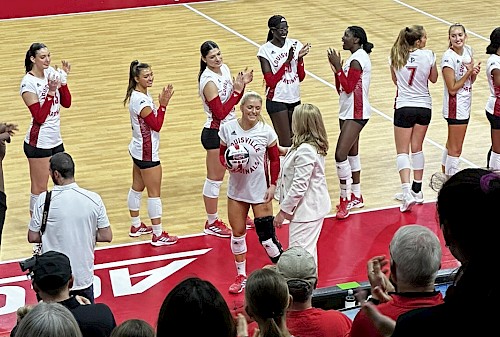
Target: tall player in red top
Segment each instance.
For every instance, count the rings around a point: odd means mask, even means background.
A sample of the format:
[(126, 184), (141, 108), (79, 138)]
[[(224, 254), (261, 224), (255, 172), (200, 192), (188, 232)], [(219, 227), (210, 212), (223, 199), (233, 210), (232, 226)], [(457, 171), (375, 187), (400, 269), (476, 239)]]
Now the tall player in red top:
[[(220, 139), (218, 133), (221, 125), (236, 118), (235, 111), (235, 105), (239, 102), (244, 91), (245, 85), (251, 82), (253, 78), (253, 70), (240, 72), (233, 81), (229, 68), (223, 61), (222, 54), (217, 44), (212, 41), (205, 41), (200, 48), (201, 57), (200, 62), (200, 69), (198, 78), (199, 86), (199, 92), (207, 118), (201, 136), (201, 142), (206, 151), (206, 164), (207, 174), (203, 189), (203, 196), (207, 218), (204, 229), (204, 233), (225, 238), (231, 237), (231, 231), (218, 216), (218, 200), (220, 189), (225, 173), (225, 167), (219, 162), (219, 151)], [(251, 219), (247, 217), (247, 225), (253, 225)]]
[(330, 48), (327, 53), (331, 68), (335, 75), (335, 82), (339, 97), (339, 119), (340, 131), (335, 152), (336, 168), (340, 183), (340, 202), (337, 206), (336, 219), (343, 219), (348, 218), (350, 208), (360, 208), (364, 206), (360, 183), (360, 176), (361, 166), (359, 154), (359, 138), (361, 131), (368, 121), (371, 114), (371, 109), (369, 101), (369, 89), (371, 77), (371, 62), (369, 56), (373, 47), (372, 43), (368, 42), (366, 33), (362, 27), (356, 26), (351, 26), (346, 29), (342, 38), (343, 50), (348, 50), (352, 53), (348, 59), (342, 62), (340, 53)]
[(51, 55), (47, 47), (42, 43), (33, 43), (26, 53), (25, 62), (26, 75), (22, 79), (20, 87), (20, 94), (31, 114), (31, 122), (24, 141), (24, 153), (28, 159), (31, 183), (30, 208), (31, 215), (34, 205), (40, 193), (46, 191), (49, 177), (49, 159), (53, 154), (64, 151), (63, 142), (60, 131), (60, 106), (70, 108), (72, 98), (67, 83), (67, 77), (71, 69), (71, 64), (63, 59), (62, 68), (56, 69), (50, 66), (51, 60)]
[[(154, 246), (171, 245), (176, 243), (178, 238), (163, 231), (162, 222), (162, 202), (160, 197), (162, 176), (162, 169), (159, 157), (159, 151), (160, 131), (163, 125), (167, 107), (171, 98), (174, 93), (173, 86), (169, 84), (163, 88), (158, 97), (160, 106), (156, 106), (147, 89), (153, 86), (154, 77), (151, 67), (147, 64), (135, 60), (130, 63), (129, 82), (123, 104), (129, 103), (130, 120), (132, 127), (132, 138), (129, 144), (129, 152), (133, 161), (133, 182), (128, 194), (128, 206), (132, 224), (128, 235), (132, 237), (153, 233), (151, 243)], [(147, 226), (141, 222), (139, 214), (141, 203), (142, 193), (146, 187), (148, 195), (147, 207), (152, 226)]]

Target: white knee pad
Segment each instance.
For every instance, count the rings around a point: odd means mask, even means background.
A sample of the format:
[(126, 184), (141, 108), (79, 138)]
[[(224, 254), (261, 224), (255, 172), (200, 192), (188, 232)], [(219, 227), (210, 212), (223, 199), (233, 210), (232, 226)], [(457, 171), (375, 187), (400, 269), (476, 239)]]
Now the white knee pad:
[(30, 194), (30, 198), (29, 209), (31, 213), (33, 212), (34, 208), (34, 206), (39, 196), (40, 195)]
[(349, 160), (346, 160), (342, 162), (336, 162), (336, 167), (338, 176), (340, 180), (344, 180), (348, 181), (352, 178), (352, 174), (351, 167), (349, 163)]
[(128, 206), (129, 210), (134, 211), (139, 211), (140, 209), (142, 196), (142, 192), (138, 192), (132, 189), (132, 188), (129, 190), (128, 197)]
[(361, 171), (361, 167), (360, 158), (359, 154), (355, 156), (348, 156), (348, 161), (350, 165), (351, 169), (352, 172), (356, 172)]
[(222, 181), (214, 181), (207, 178), (204, 184), (203, 191), (203, 195), (209, 198), (218, 198), (219, 196), (220, 188), (222, 184)]
[(410, 158), (408, 154), (404, 153), (401, 153), (397, 155), (397, 159), (396, 160), (398, 172), (404, 169), (411, 169), (411, 167)]
[(162, 214), (162, 203), (160, 197), (155, 197), (157, 198), (148, 198), (147, 204), (148, 214), (148, 215), (150, 219), (154, 219), (161, 218)]
[(489, 168), (492, 170), (496, 171), (500, 170), (500, 154), (492, 151), (491, 154), (489, 164)]
[(445, 148), (442, 153), (442, 162), (441, 160), (442, 166), (445, 166), (446, 165), (446, 161), (448, 154), (448, 152), (446, 148)]
[(453, 157), (448, 155), (446, 159), (445, 168), (445, 174), (449, 176), (451, 176), (455, 174), (455, 173), (459, 171), (459, 157)]
[(418, 151), (420, 152), (413, 153), (411, 154), (411, 158), (412, 166), (414, 170), (422, 170), (424, 169), (425, 159), (424, 155), (422, 151)]
[(245, 235), (239, 237), (235, 237), (231, 234), (231, 250), (234, 255), (238, 255), (243, 254), (247, 252), (246, 238), (246, 234), (243, 234)]

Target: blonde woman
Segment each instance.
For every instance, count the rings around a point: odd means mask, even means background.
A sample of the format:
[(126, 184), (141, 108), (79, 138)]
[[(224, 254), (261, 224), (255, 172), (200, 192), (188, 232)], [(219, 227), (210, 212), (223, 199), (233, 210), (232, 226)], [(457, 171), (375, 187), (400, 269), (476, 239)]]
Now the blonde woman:
[(283, 161), (283, 168), (281, 172), (280, 199), (280, 210), (274, 220), (275, 226), (280, 227), (285, 219), (290, 220), (289, 231), (289, 246), (301, 246), (312, 255), (317, 263), (317, 242), (322, 228), (324, 217), (331, 211), (331, 202), (327, 186), (325, 172), (325, 160), (329, 146), (327, 134), (320, 110), (313, 104), (300, 104), (295, 108), (292, 119), (292, 128), (293, 132), (292, 145), (287, 151)]
[[(402, 28), (391, 50), (390, 57), (390, 66), (393, 83), (397, 86), (393, 124), (394, 124), (394, 134), (397, 156), (396, 162), (400, 177), (402, 192), (395, 195), (396, 199), (403, 202), (400, 208), (400, 212), (407, 212), (417, 203), (423, 203), (422, 180), (425, 161), (423, 151), (423, 142), (432, 116), (432, 101), (428, 86), (428, 82), (436, 83), (438, 76), (435, 54), (430, 50), (423, 49), (426, 45), (427, 37), (425, 29), (418, 25)], [(413, 184), (410, 184), (410, 177), (413, 169)]]
[[(273, 224), (273, 216), (272, 201), (275, 191), (280, 168), (279, 152), (277, 144), (278, 137), (274, 129), (263, 121), (261, 114), (262, 108), (262, 97), (255, 92), (247, 92), (242, 97), (240, 107), (242, 117), (227, 122), (221, 125), (219, 133), (220, 141), (220, 160), (223, 166), (227, 168), (230, 174), (227, 193), (228, 199), (228, 217), (231, 228), (231, 250), (234, 255), (237, 272), (236, 280), (229, 288), (229, 292), (233, 294), (240, 293), (245, 288), (246, 276), (246, 254), (247, 250), (246, 239), (246, 220), (251, 206), (253, 212), (255, 227), (259, 240), (272, 262), (276, 263), (282, 253), (282, 247), (276, 236)], [(225, 152), (228, 147), (235, 148), (236, 146), (240, 149), (246, 149), (248, 156), (248, 163), (234, 166), (226, 162)]]

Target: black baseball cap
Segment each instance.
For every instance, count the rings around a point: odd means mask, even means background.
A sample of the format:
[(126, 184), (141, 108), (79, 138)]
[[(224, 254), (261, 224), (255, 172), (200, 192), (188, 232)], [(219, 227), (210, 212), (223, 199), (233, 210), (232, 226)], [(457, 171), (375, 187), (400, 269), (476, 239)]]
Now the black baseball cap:
[(69, 258), (65, 254), (54, 251), (48, 251), (36, 258), (36, 263), (32, 269), (33, 275), (32, 279), (42, 291), (55, 290), (62, 287), (70, 280), (72, 273), (70, 262)]

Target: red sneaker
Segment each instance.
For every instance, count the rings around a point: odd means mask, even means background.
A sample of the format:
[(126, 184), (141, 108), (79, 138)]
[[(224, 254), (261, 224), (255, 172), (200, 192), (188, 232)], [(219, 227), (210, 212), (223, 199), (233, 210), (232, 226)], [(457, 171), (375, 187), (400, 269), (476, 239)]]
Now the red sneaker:
[(172, 245), (174, 244), (178, 241), (178, 237), (176, 236), (170, 236), (167, 232), (163, 231), (160, 236), (153, 234), (152, 238), (151, 243), (154, 246)]
[(254, 229), (255, 227), (255, 225), (253, 219), (248, 216), (247, 215), (246, 222), (246, 229)]
[(247, 279), (245, 275), (241, 275), (241, 274), (237, 276), (235, 281), (229, 288), (229, 293), (233, 294), (237, 294), (241, 293), (244, 289), (246, 285), (246, 281)]
[(339, 204), (337, 207), (336, 219), (344, 219), (348, 217), (349, 215), (349, 211), (348, 207), (349, 201), (347, 198), (342, 198), (341, 196)]
[(221, 219), (217, 219), (214, 223), (210, 224), (209, 225), (208, 220), (207, 220), (205, 224), (204, 233), (224, 238), (228, 238), (232, 236), (231, 235), (232, 231), (227, 226)]
[(151, 226), (147, 226), (142, 222), (141, 221), (141, 225), (138, 227), (131, 226), (129, 233), (129, 236), (132, 237), (138, 237), (142, 235), (151, 234), (152, 232), (152, 228)]
[(364, 207), (364, 203), (362, 195), (361, 194), (359, 198), (352, 194), (351, 195), (351, 199), (349, 203), (348, 204), (348, 208), (349, 210), (355, 208), (360, 208)]

